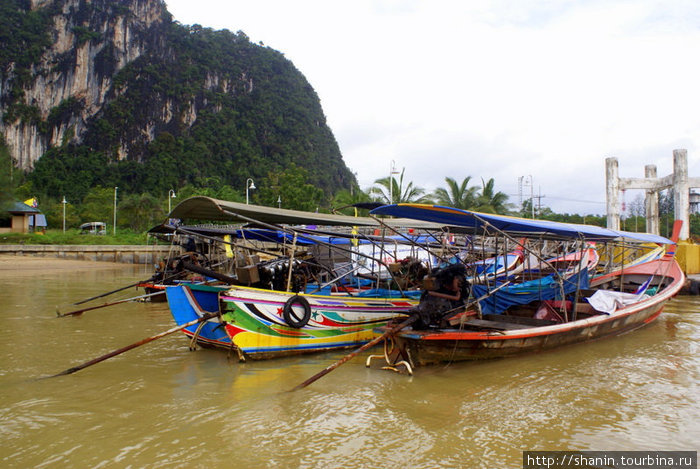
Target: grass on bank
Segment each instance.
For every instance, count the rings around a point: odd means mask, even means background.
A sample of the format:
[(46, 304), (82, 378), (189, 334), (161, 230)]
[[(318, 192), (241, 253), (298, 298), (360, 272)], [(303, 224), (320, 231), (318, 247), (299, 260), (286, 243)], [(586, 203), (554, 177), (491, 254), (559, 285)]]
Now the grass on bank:
[(6, 233), (0, 234), (0, 244), (54, 245), (139, 245), (152, 244), (156, 241), (151, 237), (149, 238), (145, 232), (136, 233), (126, 229), (122, 230), (118, 230), (116, 235), (109, 233), (104, 235), (82, 234), (76, 229), (63, 231), (49, 229), (44, 233), (40, 232), (24, 234), (18, 233)]

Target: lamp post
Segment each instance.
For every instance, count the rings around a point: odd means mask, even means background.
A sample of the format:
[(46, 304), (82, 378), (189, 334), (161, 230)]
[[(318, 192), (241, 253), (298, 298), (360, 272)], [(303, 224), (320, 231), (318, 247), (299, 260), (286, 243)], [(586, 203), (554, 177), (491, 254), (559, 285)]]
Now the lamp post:
[(521, 212), (523, 208), (522, 204), (523, 200), (522, 201), (523, 195), (523, 189), (522, 191), (523, 186), (527, 186), (529, 180), (530, 192), (531, 216), (534, 220), (535, 216), (534, 203), (534, 194), (533, 190), (534, 184), (532, 174), (527, 176), (523, 176), (519, 177), (519, 194), (521, 206)]
[(400, 172), (396, 170), (395, 164), (395, 160), (391, 160), (390, 170), (389, 185), (390, 195), (389, 199), (390, 199), (389, 203), (393, 205), (393, 189), (394, 175), (396, 174), (400, 174)]
[(67, 202), (65, 196), (63, 196), (62, 204), (63, 206), (63, 233), (65, 233), (66, 229), (66, 204)]
[(256, 189), (252, 178), (248, 178), (246, 181), (246, 204), (249, 204), (249, 190), (253, 190)]
[(391, 159), (390, 172), (389, 185), (390, 193), (390, 197), (389, 204), (393, 204), (393, 176), (395, 169), (395, 161)]
[(532, 219), (536, 218), (535, 217), (534, 206), (534, 194), (533, 189), (534, 185), (532, 175), (529, 175), (530, 183), (530, 192), (531, 198), (530, 196), (531, 204), (531, 211)]
[(278, 208), (282, 209), (281, 208), (281, 197), (282, 196), (278, 195), (277, 204), (278, 202)]
[(113, 233), (116, 237), (116, 229), (117, 209), (117, 195), (118, 187), (115, 186), (114, 191), (114, 200), (113, 221)]
[(171, 199), (176, 197), (175, 191), (171, 189), (168, 194), (168, 215), (171, 211)]

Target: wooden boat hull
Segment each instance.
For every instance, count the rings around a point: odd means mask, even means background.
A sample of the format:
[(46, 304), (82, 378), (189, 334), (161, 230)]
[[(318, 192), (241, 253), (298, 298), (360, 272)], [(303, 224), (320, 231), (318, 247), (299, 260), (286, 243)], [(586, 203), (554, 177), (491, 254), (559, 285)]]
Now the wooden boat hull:
[[(201, 317), (207, 313), (218, 312), (218, 294), (225, 288), (200, 285), (175, 285), (166, 287), (166, 294), (170, 311), (177, 325), (181, 325)], [(214, 347), (230, 349), (232, 344), (230, 338), (224, 330), (222, 322), (218, 317), (204, 322), (201, 328), (196, 324), (183, 329), (183, 333), (190, 338), (195, 338), (196, 344), (205, 347)]]
[(221, 308), (226, 325), (226, 331), (237, 348), (247, 357), (254, 359), (266, 359), (308, 353), (356, 347), (370, 341), (377, 336), (373, 329), (386, 324), (391, 319), (405, 315), (409, 309), (417, 305), (418, 301), (402, 298), (370, 298), (311, 295), (302, 295), (308, 302), (310, 313), (308, 323), (298, 328), (288, 325), (283, 316), (285, 306), (295, 294), (235, 287), (220, 296)]
[(195, 325), (183, 329), (183, 333), (196, 341), (197, 345), (237, 350), (245, 357), (256, 359), (265, 359), (355, 347), (376, 338), (375, 328), (384, 325), (390, 320), (403, 315), (417, 304), (417, 300), (398, 298), (368, 298), (313, 295), (302, 295), (309, 302), (310, 314), (309, 323), (299, 328), (290, 327), (282, 317), (285, 305), (295, 294), (244, 287), (231, 287), (226, 291), (220, 287), (189, 285), (167, 286), (166, 292), (171, 314), (178, 325), (197, 319), (207, 312), (220, 312), (219, 317), (207, 321), (200, 327)]
[(398, 345), (407, 348), (412, 359), (420, 365), (445, 361), (457, 361), (495, 358), (530, 352), (537, 352), (565, 345), (593, 340), (630, 331), (649, 323), (661, 313), (664, 304), (655, 304), (629, 315), (609, 317), (604, 321), (581, 320), (571, 323), (548, 327), (546, 332), (540, 327), (505, 334), (491, 331), (469, 333), (462, 331), (444, 330), (437, 334), (426, 331), (414, 331), (397, 334)]
[[(660, 315), (664, 306), (682, 287), (684, 276), (674, 259), (661, 259), (625, 270), (625, 276), (636, 275), (642, 277), (660, 273), (673, 280), (663, 290), (634, 304), (621, 308), (608, 315), (600, 314), (586, 318), (564, 323), (544, 326), (515, 326), (511, 329), (496, 330), (498, 323), (494, 321), (492, 330), (429, 329), (420, 331), (408, 330), (398, 332), (395, 337), (398, 346), (416, 366), (439, 362), (484, 359), (510, 356), (517, 354), (541, 351), (567, 345), (590, 341), (631, 331), (649, 323)], [(613, 280), (620, 272), (598, 280), (597, 283)]]

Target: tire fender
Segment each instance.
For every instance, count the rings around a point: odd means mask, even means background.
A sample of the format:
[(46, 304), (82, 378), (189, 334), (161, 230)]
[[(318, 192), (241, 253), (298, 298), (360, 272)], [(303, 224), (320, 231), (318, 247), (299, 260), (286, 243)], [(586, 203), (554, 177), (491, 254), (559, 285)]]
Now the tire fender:
[[(285, 321), (290, 327), (299, 329), (305, 326), (309, 321), (311, 317), (311, 309), (308, 301), (305, 297), (298, 295), (294, 295), (287, 300), (283, 309), (283, 317)], [(298, 307), (295, 311), (294, 306), (301, 306), (303, 309), (303, 315), (299, 317)]]

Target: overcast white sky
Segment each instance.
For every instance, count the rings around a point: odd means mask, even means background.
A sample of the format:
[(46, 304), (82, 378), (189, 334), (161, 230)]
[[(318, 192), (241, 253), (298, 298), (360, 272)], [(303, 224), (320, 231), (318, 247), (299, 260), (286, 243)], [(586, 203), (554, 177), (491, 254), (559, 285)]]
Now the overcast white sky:
[[(700, 8), (696, 0), (594, 0), (584, 1), (530, 0), (347, 0), (166, 0), (167, 8), (178, 22), (243, 32), (251, 38), (281, 52), (297, 66), (318, 93), (324, 111), (348, 167), (355, 172), (361, 187), (366, 190), (376, 179), (388, 176), (392, 159), (398, 170), (405, 168), (405, 178), (428, 191), (445, 186), (446, 175), (460, 181), (470, 175), (475, 185), (494, 177), (497, 189), (510, 195), (510, 201), (518, 205), (518, 179), (532, 177), (535, 195), (543, 194), (542, 203), (558, 212), (605, 213), (605, 157), (618, 157), (621, 177), (644, 177), (644, 165), (656, 163), (659, 177), (671, 174), (673, 149), (688, 149), (689, 176), (700, 177)], [(639, 192), (631, 190), (624, 196), (629, 204)], [(529, 197), (530, 186), (524, 186), (525, 197)]]

